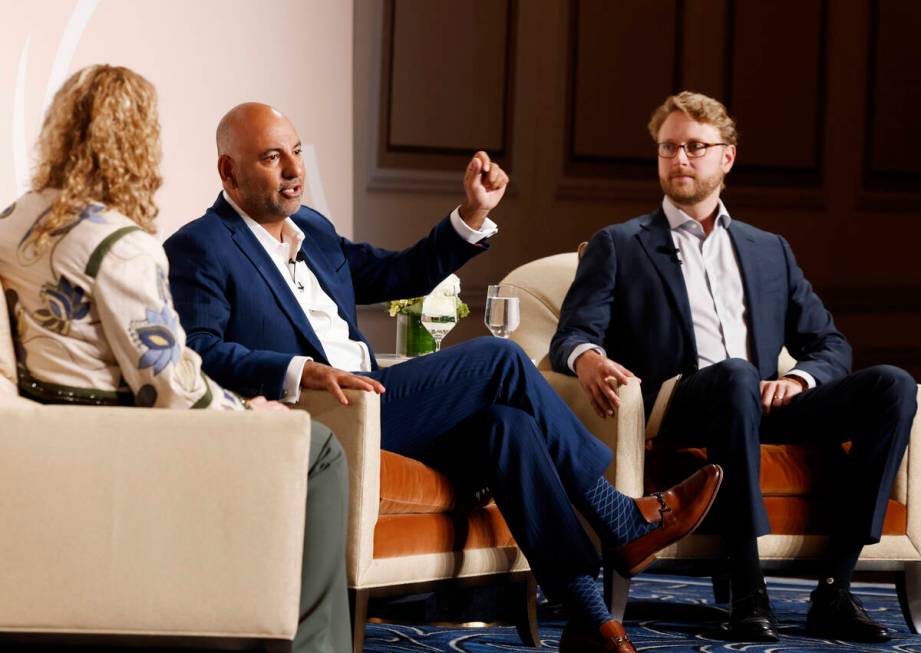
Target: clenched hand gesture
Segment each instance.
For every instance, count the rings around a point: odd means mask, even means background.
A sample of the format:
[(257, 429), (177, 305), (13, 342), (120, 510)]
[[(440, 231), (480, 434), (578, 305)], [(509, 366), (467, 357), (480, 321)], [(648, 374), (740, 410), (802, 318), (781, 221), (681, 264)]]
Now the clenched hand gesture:
[(460, 209), (460, 216), (472, 229), (479, 230), (488, 214), (499, 203), (503, 196), (509, 180), (508, 176), (496, 163), (491, 161), (486, 152), (478, 151), (472, 158), (465, 171), (464, 184), (466, 198)]

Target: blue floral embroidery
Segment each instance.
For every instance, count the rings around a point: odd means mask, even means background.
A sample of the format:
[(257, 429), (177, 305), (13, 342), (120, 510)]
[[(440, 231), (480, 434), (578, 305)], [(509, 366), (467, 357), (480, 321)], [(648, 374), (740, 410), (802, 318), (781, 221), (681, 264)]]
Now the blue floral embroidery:
[[(103, 214), (106, 209), (105, 205), (93, 203), (84, 208), (79, 215), (74, 221), (55, 230), (49, 234), (53, 237), (61, 237), (67, 234), (85, 220), (98, 224), (108, 224)], [(36, 219), (20, 241), (19, 247), (20, 255), (24, 255), (28, 259), (33, 258), (36, 254), (33, 250), (33, 235), (34, 231), (43, 218), (50, 212), (51, 207), (47, 207)]]
[(83, 209), (76, 220), (52, 232), (51, 236), (56, 237), (65, 235), (75, 228), (85, 220), (98, 224), (107, 224), (105, 217), (101, 214), (106, 210), (104, 205), (94, 203)]
[(72, 284), (62, 275), (57, 284), (45, 283), (40, 293), (42, 298), (47, 304), (47, 308), (43, 308), (36, 311), (33, 316), (42, 327), (66, 336), (70, 330), (71, 323), (85, 318), (90, 310), (90, 303), (84, 299), (85, 291), (78, 286)]
[(16, 202), (14, 202), (2, 211), (4, 212), (0, 213), (0, 219), (4, 219), (10, 216), (15, 210), (16, 206)]
[(84, 220), (88, 220), (91, 222), (98, 224), (107, 224), (105, 217), (101, 215), (105, 210), (105, 206), (101, 204), (94, 204), (89, 205), (80, 213), (79, 217), (74, 226)]
[(153, 372), (156, 376), (171, 363), (175, 364), (179, 362), (181, 355), (181, 349), (174, 334), (178, 328), (178, 321), (172, 313), (169, 304), (165, 304), (159, 313), (146, 308), (146, 320), (139, 323), (132, 324), (132, 328), (143, 346), (148, 348), (142, 355), (138, 364), (139, 369), (153, 368)]

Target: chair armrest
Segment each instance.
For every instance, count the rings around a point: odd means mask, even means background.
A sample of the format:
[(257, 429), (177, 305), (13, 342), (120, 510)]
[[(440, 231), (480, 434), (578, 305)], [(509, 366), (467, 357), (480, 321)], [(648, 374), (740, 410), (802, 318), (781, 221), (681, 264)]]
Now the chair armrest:
[[(892, 497), (905, 502), (907, 510), (907, 531), (910, 539), (917, 550), (921, 553), (921, 410), (916, 413), (912, 426), (909, 442), (893, 488)], [(920, 385), (917, 400), (921, 407), (921, 387)]]
[(638, 381), (632, 380), (616, 389), (621, 401), (621, 406), (614, 418), (603, 419), (596, 414), (586, 394), (575, 377), (551, 371), (541, 370), (544, 377), (590, 432), (610, 447), (614, 455), (614, 463), (606, 473), (606, 478), (622, 492), (631, 496), (641, 496), (643, 492), (643, 470), (645, 451), (645, 425), (643, 401)]
[(311, 417), (297, 410), (287, 413), (232, 412), (42, 405), (26, 400), (0, 402), (0, 559), (0, 630), (10, 631), (276, 638), (293, 639), (299, 616), (299, 598)]
[(380, 420), (380, 398), (376, 393), (357, 390), (344, 390), (350, 404), (344, 407), (327, 391), (303, 390), (297, 407), (308, 411), (314, 419), (330, 428), (343, 446), (348, 461), (350, 486), (349, 497), (348, 539), (346, 560), (349, 585), (355, 586), (359, 582), (373, 561), (374, 530), (378, 519), (380, 500), (380, 453), (381, 443)]

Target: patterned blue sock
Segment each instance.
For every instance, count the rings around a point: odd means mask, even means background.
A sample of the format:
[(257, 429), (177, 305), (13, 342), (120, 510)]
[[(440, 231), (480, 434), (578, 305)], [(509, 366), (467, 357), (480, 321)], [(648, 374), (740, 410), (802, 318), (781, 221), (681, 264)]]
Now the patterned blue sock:
[(658, 524), (651, 524), (646, 521), (633, 499), (619, 492), (606, 479), (600, 477), (594, 487), (586, 493), (583, 511), (591, 524), (606, 545), (623, 545), (654, 530)]
[(571, 617), (576, 617), (598, 627), (613, 618), (604, 602), (603, 595), (599, 584), (591, 577), (587, 575), (575, 577), (567, 582), (564, 603)]

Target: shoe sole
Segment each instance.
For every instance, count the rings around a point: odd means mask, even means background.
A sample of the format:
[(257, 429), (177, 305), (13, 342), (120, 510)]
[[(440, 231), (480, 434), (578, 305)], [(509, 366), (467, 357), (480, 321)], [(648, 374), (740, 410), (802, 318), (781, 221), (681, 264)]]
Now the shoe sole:
[[(708, 514), (720, 490), (723, 478), (723, 473), (721, 468), (720, 470), (715, 489), (707, 505), (697, 520), (687, 531), (665, 547), (664, 548), (679, 541), (696, 530), (704, 520)], [(653, 563), (656, 559), (656, 553), (652, 554), (640, 562), (625, 570), (614, 568), (614, 570), (624, 578), (630, 578), (640, 573)], [(609, 571), (608, 573), (609, 566), (605, 564), (605, 576), (606, 586), (609, 586), (608, 579)]]
[(878, 644), (892, 641), (892, 637), (880, 638), (846, 638), (840, 636), (842, 634), (807, 626), (805, 630), (807, 636), (825, 640), (842, 641), (852, 643), (863, 643)]

